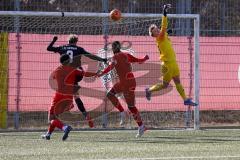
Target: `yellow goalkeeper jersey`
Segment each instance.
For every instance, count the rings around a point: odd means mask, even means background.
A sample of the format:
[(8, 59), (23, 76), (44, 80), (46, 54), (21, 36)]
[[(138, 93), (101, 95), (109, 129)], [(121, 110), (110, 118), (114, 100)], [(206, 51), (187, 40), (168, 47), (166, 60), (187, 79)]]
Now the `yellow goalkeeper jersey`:
[(167, 17), (163, 16), (162, 19), (161, 30), (159, 35), (156, 39), (156, 41), (160, 55), (160, 60), (164, 62), (168, 61), (169, 62), (175, 62), (176, 60), (176, 55), (174, 50), (172, 46), (172, 44), (169, 38), (168, 39), (167, 26)]

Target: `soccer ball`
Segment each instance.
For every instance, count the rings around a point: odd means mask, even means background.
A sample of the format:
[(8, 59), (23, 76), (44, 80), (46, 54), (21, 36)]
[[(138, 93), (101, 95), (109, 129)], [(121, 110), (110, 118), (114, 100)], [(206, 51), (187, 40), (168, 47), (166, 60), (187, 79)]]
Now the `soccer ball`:
[(110, 13), (110, 19), (114, 21), (117, 21), (121, 19), (121, 11), (117, 9), (113, 9)]

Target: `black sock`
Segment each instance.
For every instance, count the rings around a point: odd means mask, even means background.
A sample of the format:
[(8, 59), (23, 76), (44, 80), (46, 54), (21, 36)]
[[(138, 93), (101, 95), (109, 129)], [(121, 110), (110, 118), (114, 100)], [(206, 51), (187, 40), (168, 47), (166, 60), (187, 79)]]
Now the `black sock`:
[(87, 118), (87, 114), (89, 113), (85, 112), (82, 112), (82, 114), (83, 114), (85, 118)]
[(80, 98), (76, 98), (75, 101), (78, 107), (78, 108), (86, 118), (87, 114), (87, 113), (83, 104), (83, 103)]

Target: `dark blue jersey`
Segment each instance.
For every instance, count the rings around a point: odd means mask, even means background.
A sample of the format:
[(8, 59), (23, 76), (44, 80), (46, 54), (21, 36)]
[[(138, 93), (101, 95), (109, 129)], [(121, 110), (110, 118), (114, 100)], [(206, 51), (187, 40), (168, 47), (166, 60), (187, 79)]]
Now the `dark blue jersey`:
[(83, 49), (83, 48), (78, 46), (74, 44), (70, 44), (57, 47), (55, 47), (53, 46), (55, 42), (54, 39), (49, 45), (47, 48), (48, 51), (51, 51), (59, 53), (60, 55), (64, 54), (68, 54), (69, 55), (71, 59), (70, 62), (72, 67), (81, 67), (81, 56), (83, 55), (89, 58), (94, 60), (106, 62), (108, 60), (105, 58), (101, 58), (92, 54), (91, 54)]
[(58, 46), (60, 47), (54, 47), (52, 46), (48, 47), (48, 51), (52, 51), (57, 52), (61, 55), (63, 54), (67, 54), (71, 57), (72, 55), (73, 57), (78, 56), (84, 54), (90, 54), (83, 49), (83, 48), (72, 44), (67, 44), (69, 45)]
[(84, 48), (75, 45), (69, 44), (67, 45), (60, 46), (58, 47), (54, 47), (50, 45), (48, 46), (47, 50), (50, 51), (56, 52), (60, 54), (60, 55), (64, 54), (68, 54), (71, 59), (70, 58), (70, 63), (71, 63), (73, 67), (77, 67), (81, 66), (81, 56), (84, 55), (91, 54), (87, 52), (83, 49)]

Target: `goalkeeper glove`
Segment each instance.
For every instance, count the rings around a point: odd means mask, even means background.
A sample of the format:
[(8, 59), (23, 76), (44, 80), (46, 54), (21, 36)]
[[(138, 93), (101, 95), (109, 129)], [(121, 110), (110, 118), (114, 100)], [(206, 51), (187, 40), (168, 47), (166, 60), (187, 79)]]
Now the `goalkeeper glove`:
[(166, 18), (167, 15), (167, 12), (170, 7), (171, 9), (171, 4), (165, 4), (163, 7), (163, 14)]

